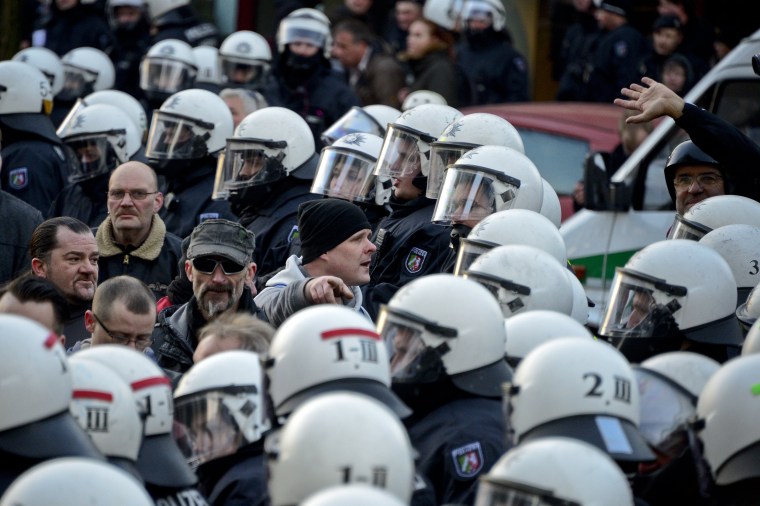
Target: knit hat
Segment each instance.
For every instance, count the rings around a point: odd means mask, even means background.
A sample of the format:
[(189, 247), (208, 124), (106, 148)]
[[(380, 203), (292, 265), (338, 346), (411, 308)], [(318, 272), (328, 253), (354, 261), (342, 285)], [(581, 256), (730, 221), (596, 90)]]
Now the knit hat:
[(301, 252), (303, 259), (303, 264), (307, 264), (314, 260), (324, 253), (332, 249), (359, 231), (372, 228), (370, 224), (362, 210), (353, 203), (339, 199), (327, 198), (318, 200), (307, 201), (298, 206), (298, 228), (301, 245)]

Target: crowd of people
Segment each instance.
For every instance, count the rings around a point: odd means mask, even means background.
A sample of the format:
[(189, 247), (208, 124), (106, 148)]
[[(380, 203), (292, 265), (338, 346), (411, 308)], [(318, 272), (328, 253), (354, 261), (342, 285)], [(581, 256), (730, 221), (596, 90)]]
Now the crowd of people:
[[(298, 5), (282, 10), (274, 46), (254, 31), (237, 31), (224, 38), (183, 0), (54, 0), (29, 31), (28, 47), (0, 65), (0, 132), (2, 173), (0, 263), (0, 505), (168, 505), (651, 505), (743, 506), (759, 504), (760, 386), (760, 263), (760, 178), (749, 169), (760, 157), (760, 147), (735, 127), (681, 97), (710, 63), (701, 59), (694, 21), (678, 15), (679, 2), (661, 1), (651, 46), (628, 22), (630, 1), (573, 2), (582, 20), (567, 32), (559, 99), (609, 101), (621, 106), (621, 147), (609, 156), (614, 168), (646, 137), (654, 120), (669, 116), (692, 138), (674, 149), (662, 170), (676, 216), (662, 240), (639, 251), (615, 275), (609, 301), (590, 301), (567, 260), (558, 196), (526, 153), (520, 133), (505, 119), (489, 113), (462, 114), (463, 105), (529, 100), (527, 61), (512, 45), (500, 0), (465, 0), (456, 14), (445, 1), (398, 0), (391, 15), (371, 0), (350, 0), (329, 12)], [(588, 307), (606, 302), (602, 325), (590, 326)]]

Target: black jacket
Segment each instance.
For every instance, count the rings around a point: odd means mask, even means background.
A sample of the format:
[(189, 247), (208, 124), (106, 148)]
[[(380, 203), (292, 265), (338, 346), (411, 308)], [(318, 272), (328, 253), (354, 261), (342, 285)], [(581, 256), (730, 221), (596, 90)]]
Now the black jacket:
[(51, 5), (51, 16), (44, 25), (45, 33), (45, 47), (52, 50), (61, 57), (71, 50), (80, 47), (92, 47), (110, 54), (113, 47), (114, 39), (109, 26), (100, 14), (89, 5), (77, 5), (70, 10), (62, 11), (58, 10), (53, 1)]
[(258, 441), (238, 449), (234, 454), (222, 457), (200, 465), (196, 472), (199, 479), (198, 489), (207, 497), (210, 506), (269, 506), (266, 472), (266, 462), (263, 452), (263, 441)]
[(496, 33), (482, 41), (478, 40), (470, 41), (467, 37), (463, 38), (461, 43), (456, 46), (457, 61), (465, 73), (473, 83), (475, 88), (475, 105), (493, 104), (507, 102), (517, 102), (530, 100), (528, 88), (528, 65), (524, 57), (501, 35)]
[(410, 72), (407, 78), (408, 87), (410, 92), (421, 90), (428, 90), (436, 92), (443, 96), (449, 106), (459, 107), (459, 82), (458, 71), (445, 49), (429, 53), (419, 60), (407, 60), (408, 68)]
[(620, 90), (636, 80), (638, 70), (637, 67), (641, 53), (645, 46), (645, 40), (639, 31), (627, 23), (600, 36), (598, 45), (593, 56), (591, 70), (587, 77), (585, 90), (586, 94), (582, 99), (593, 102), (611, 102), (620, 95)]
[(78, 219), (91, 227), (98, 227), (108, 215), (107, 200), (108, 180), (111, 174), (104, 174), (82, 183), (72, 183), (63, 188), (48, 210), (47, 217), (70, 216)]
[(150, 233), (144, 242), (138, 248), (130, 249), (116, 243), (113, 234), (110, 217), (106, 218), (95, 232), (95, 236), (100, 254), (98, 262), (99, 266), (99, 283), (116, 276), (123, 275), (129, 275), (141, 280), (152, 290), (157, 300), (166, 295), (167, 287), (178, 273), (179, 261), (182, 255), (180, 238), (166, 231), (166, 227), (158, 215), (154, 215)]
[(192, 46), (207, 45), (217, 47), (220, 42), (218, 30), (215, 25), (200, 20), (191, 6), (186, 5), (172, 9), (153, 21), (154, 34), (152, 44), (168, 39), (177, 39), (186, 42)]
[(43, 221), (41, 213), (36, 209), (4, 191), (0, 191), (0, 220), (3, 224), (3, 231), (0, 235), (0, 283), (4, 283), (14, 278), (26, 270), (30, 269), (29, 242), (33, 231)]

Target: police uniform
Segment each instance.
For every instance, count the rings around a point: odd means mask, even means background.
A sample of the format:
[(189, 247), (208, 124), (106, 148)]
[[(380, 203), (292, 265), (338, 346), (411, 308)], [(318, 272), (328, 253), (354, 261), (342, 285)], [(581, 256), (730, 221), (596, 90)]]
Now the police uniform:
[(440, 272), (449, 248), (450, 227), (433, 224), (431, 220), (435, 205), (435, 200), (421, 196), (410, 201), (404, 202), (396, 201), (393, 196), (390, 201), (392, 212), (380, 225), (372, 240), (377, 248), (370, 270), (371, 281), (364, 290), (365, 308), (375, 320), (381, 304), (387, 303), (396, 291), (407, 283), (424, 275)]
[(238, 449), (233, 455), (221, 457), (200, 465), (196, 471), (199, 481), (199, 490), (205, 495), (212, 506), (269, 506), (266, 470), (266, 462), (263, 453), (263, 441), (258, 441)]
[(184, 41), (194, 47), (206, 45), (218, 47), (220, 39), (216, 26), (211, 23), (200, 21), (191, 6), (184, 5), (169, 11), (152, 22), (154, 32), (152, 43), (153, 45), (160, 41), (168, 39), (176, 39)]
[(110, 177), (110, 173), (83, 182), (70, 184), (65, 187), (53, 202), (47, 214), (48, 218), (63, 216), (74, 217), (92, 227), (98, 227), (108, 215), (107, 200), (108, 181)]
[(468, 397), (444, 404), (407, 427), (413, 447), (419, 452), (417, 469), (429, 479), (435, 491), (438, 504), (473, 504), (479, 477), (488, 471), (506, 450), (504, 417), (500, 400), (474, 397)]
[(586, 83), (586, 100), (594, 102), (611, 102), (620, 95), (620, 90), (630, 84), (637, 76), (637, 65), (646, 40), (639, 31), (626, 23), (602, 35), (592, 61), (592, 68)]
[(189, 236), (195, 226), (207, 219), (215, 219), (220, 218), (232, 221), (237, 221), (237, 217), (231, 212), (228, 201), (212, 200), (211, 196), (214, 183), (215, 169), (212, 161), (203, 160), (199, 165), (188, 170), (184, 175), (167, 177), (169, 181), (165, 196), (164, 205), (159, 214), (164, 222), (168, 231), (182, 238)]
[(71, 9), (64, 11), (59, 10), (54, 1), (51, 6), (52, 14), (44, 26), (44, 46), (60, 56), (64, 55), (71, 50), (82, 47), (92, 47), (100, 50), (108, 54), (113, 47), (114, 38), (109, 26), (100, 14), (88, 5), (82, 5), (80, 1)]
[(470, 40), (466, 37), (456, 46), (457, 62), (474, 85), (475, 89), (475, 100), (474, 105), (529, 101), (527, 60), (502, 36), (497, 31), (482, 41), (478, 39)]
[(30, 268), (29, 247), (29, 241), (34, 230), (43, 220), (41, 213), (36, 209), (11, 195), (6, 192), (0, 191), (0, 218), (3, 224), (2, 240), (0, 238), (0, 259), (0, 283), (4, 283), (14, 278), (22, 272)]
[(145, 488), (157, 506), (209, 506), (208, 502), (198, 490), (192, 487), (177, 488), (157, 486), (146, 482)]
[(68, 176), (67, 158), (63, 149), (63, 144), (56, 134), (52, 123), (45, 115), (37, 113), (25, 113), (0, 116), (0, 125), (5, 143), (2, 150), (2, 189), (36, 208), (44, 215), (48, 210), (53, 200), (65, 186)]
[(584, 83), (587, 78), (587, 73), (590, 69), (592, 59), (597, 47), (601, 33), (593, 16), (579, 13), (579, 20), (568, 29), (562, 42), (559, 66), (563, 67), (559, 81), (556, 99), (562, 101), (568, 101), (581, 100), (585, 95)]

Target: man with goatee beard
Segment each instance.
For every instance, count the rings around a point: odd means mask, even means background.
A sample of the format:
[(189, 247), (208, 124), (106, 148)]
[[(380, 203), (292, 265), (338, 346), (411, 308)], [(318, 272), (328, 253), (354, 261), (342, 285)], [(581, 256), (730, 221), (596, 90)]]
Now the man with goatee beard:
[(166, 370), (183, 373), (193, 365), (193, 353), (198, 343), (197, 333), (207, 323), (222, 315), (237, 312), (248, 312), (265, 319), (253, 300), (250, 288), (256, 271), (256, 265), (252, 260), (254, 249), (254, 234), (237, 223), (221, 219), (211, 219), (203, 222), (194, 228), (188, 248), (185, 271), (192, 284), (193, 296), (185, 305), (168, 307), (158, 315), (158, 323), (153, 334), (153, 349), (156, 353), (158, 364)]

